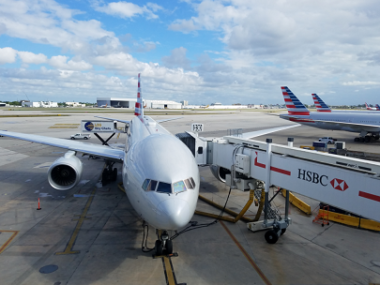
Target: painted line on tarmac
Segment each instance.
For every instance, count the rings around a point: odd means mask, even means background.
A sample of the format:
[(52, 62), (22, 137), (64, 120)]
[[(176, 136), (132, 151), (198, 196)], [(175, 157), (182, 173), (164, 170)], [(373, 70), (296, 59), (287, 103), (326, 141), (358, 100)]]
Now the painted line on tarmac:
[[(83, 223), (87, 218), (86, 219), (86, 214), (91, 204), (94, 197), (95, 197), (95, 193), (97, 188), (95, 187), (90, 196), (83, 211), (78, 220), (77, 226), (76, 226), (72, 235), (67, 245), (66, 249), (62, 252), (56, 252), (55, 255), (76, 254), (77, 254), (81, 251), (72, 251), (72, 248), (79, 233), (79, 231)], [(102, 169), (101, 174), (97, 180), (101, 179), (102, 175), (103, 172), (106, 166), (105, 162)]]
[(165, 277), (168, 285), (177, 285), (177, 283), (175, 277), (174, 270), (172, 266), (172, 263), (169, 257), (163, 255), (162, 260), (164, 268)]
[[(157, 258), (161, 257), (164, 270), (164, 273), (167, 285), (178, 285), (178, 283), (176, 281), (173, 265), (170, 257), (163, 255), (161, 256), (156, 256)], [(157, 233), (157, 237), (158, 239), (161, 235), (161, 230), (158, 230)]]
[(235, 243), (240, 250), (252, 266), (264, 282), (264, 283), (268, 285), (272, 285), (270, 282), (261, 270), (249, 255), (242, 246), (237, 240), (232, 233), (223, 222), (223, 221), (220, 220), (219, 222), (223, 227), (228, 234)]
[(16, 236), (17, 235), (19, 231), (7, 230), (0, 230), (0, 233), (13, 233), (11, 237), (0, 247), (0, 254), (2, 253), (11, 242)]
[(75, 251), (72, 250), (73, 247), (80, 230), (81, 227), (83, 223), (87, 218), (86, 217), (87, 212), (91, 204), (94, 197), (95, 191), (96, 193), (96, 188), (95, 188), (90, 195), (90, 196), (83, 211), (78, 220), (78, 222), (70, 239), (64, 251), (62, 252), (56, 252), (55, 255), (56, 255), (77, 254), (81, 252), (79, 250)]

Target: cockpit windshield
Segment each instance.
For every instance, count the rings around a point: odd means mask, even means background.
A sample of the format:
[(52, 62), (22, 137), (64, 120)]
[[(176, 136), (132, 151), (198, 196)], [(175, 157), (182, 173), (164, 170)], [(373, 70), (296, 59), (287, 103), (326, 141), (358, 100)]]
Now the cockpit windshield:
[(187, 179), (176, 182), (172, 184), (167, 183), (149, 179), (145, 179), (143, 183), (142, 188), (144, 191), (156, 191), (162, 193), (169, 193), (169, 194), (173, 193), (175, 194), (186, 191), (187, 189), (191, 189), (190, 190), (195, 188), (195, 183), (192, 177)]
[(184, 182), (182, 181), (178, 181), (180, 182), (173, 183), (173, 189), (174, 193), (178, 193), (184, 191), (186, 191), (186, 187)]
[(160, 181), (157, 189), (157, 192), (168, 193), (172, 193), (172, 185), (167, 183), (161, 182)]

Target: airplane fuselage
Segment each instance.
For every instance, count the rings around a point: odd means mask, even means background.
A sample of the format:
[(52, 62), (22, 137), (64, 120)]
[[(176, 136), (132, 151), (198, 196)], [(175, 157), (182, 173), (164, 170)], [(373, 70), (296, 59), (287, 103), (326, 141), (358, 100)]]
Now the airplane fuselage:
[(194, 213), (198, 197), (200, 180), (198, 167), (193, 155), (187, 147), (181, 141), (171, 134), (162, 126), (149, 117), (145, 116), (141, 121), (139, 117), (136, 117), (131, 121), (128, 132), (127, 144), (123, 166), (123, 182), (128, 197), (133, 207), (141, 218), (157, 229), (168, 230), (175, 230), (187, 225)]

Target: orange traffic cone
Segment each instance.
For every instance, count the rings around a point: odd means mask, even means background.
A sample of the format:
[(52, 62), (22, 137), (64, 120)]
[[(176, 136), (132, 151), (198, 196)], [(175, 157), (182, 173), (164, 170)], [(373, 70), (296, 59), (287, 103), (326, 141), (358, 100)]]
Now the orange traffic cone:
[(38, 198), (38, 206), (37, 210), (41, 210), (40, 202), (40, 198)]

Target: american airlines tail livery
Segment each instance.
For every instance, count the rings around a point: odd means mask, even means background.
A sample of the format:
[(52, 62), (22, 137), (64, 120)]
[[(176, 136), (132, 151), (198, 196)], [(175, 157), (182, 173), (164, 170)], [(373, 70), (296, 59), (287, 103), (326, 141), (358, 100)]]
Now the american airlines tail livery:
[[(144, 115), (144, 111), (139, 74), (138, 79), (138, 89), (134, 118), (130, 121), (104, 117), (99, 118), (126, 123), (127, 141), (124, 149), (114, 148), (107, 146), (49, 137), (5, 131), (0, 131), (0, 135), (12, 138), (58, 147), (69, 150), (65, 155), (53, 162), (48, 171), (48, 180), (50, 185), (57, 190), (69, 190), (76, 186), (80, 180), (83, 168), (81, 160), (75, 155), (79, 152), (104, 158), (106, 162), (106, 167), (103, 172), (103, 178), (117, 180), (117, 168), (112, 168), (115, 163), (122, 163), (122, 178), (125, 191), (133, 207), (141, 219), (156, 229), (161, 233), (155, 244), (156, 255), (160, 255), (164, 252), (170, 255), (173, 251), (172, 236), (169, 236), (169, 231), (175, 231), (187, 225), (194, 214), (199, 193), (200, 181), (198, 166), (193, 154), (183, 142), (158, 123), (179, 119), (174, 118), (155, 121), (150, 117)], [(295, 125), (281, 127), (257, 131), (243, 134), (246, 139), (289, 128)]]
[(380, 115), (372, 112), (361, 113), (345, 112), (333, 112), (327, 110), (325, 106), (329, 109), (326, 104), (320, 104), (322, 101), (315, 93), (313, 97), (316, 104), (318, 103), (324, 111), (314, 112), (310, 112), (290, 90), (288, 87), (281, 87), (284, 99), (289, 114), (281, 114), (280, 117), (287, 120), (314, 127), (329, 130), (339, 130), (359, 133), (361, 137), (355, 138), (355, 141), (364, 141), (368, 142), (372, 140), (378, 140), (380, 132)]
[(380, 111), (380, 108), (377, 103), (376, 106), (377, 107), (369, 107), (367, 103), (365, 102), (366, 109), (372, 111)]
[(331, 110), (324, 102), (316, 93), (312, 93), (311, 95), (312, 95), (317, 111), (318, 112), (331, 112)]

